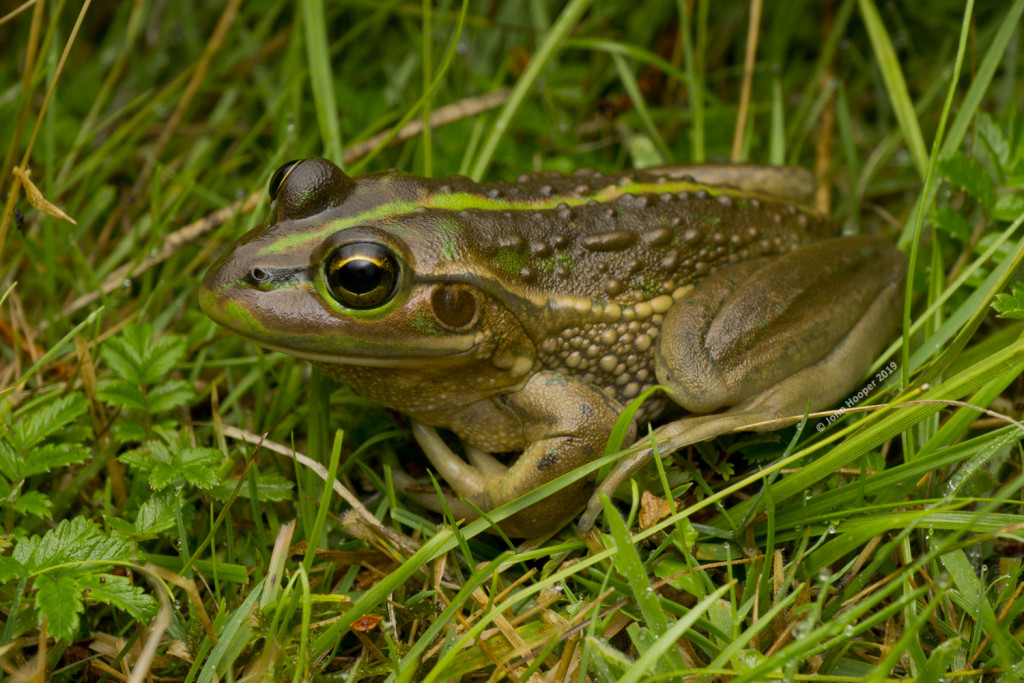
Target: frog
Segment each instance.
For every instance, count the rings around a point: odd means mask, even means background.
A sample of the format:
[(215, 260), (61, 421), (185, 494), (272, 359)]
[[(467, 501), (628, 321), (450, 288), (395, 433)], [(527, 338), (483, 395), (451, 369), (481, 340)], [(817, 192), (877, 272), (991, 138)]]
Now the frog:
[(640, 429), (670, 415), (615, 466), (600, 486), (591, 472), (497, 523), (508, 537), (535, 538), (555, 533), (582, 513), (580, 531), (590, 528), (601, 511), (600, 494), (612, 494), (657, 452), (660, 456), (750, 425), (759, 432), (835, 403), (854, 388), (897, 330), (902, 317), (906, 256), (876, 235), (844, 235), (835, 221), (808, 205), (815, 183), (806, 169), (748, 164), (674, 165), (610, 173), (584, 169), (567, 174), (540, 170), (509, 181), (479, 183), (462, 176), (431, 178), (391, 169), (351, 177), (329, 159), (311, 158), (284, 163), (270, 178), (270, 219), (231, 245), (201, 281), (200, 307), (214, 321), (258, 345), (308, 360), (316, 369), (382, 406), (407, 416), (414, 439), (450, 490), (439, 496), (402, 471), (395, 474), (400, 490), (425, 508), (470, 521), (602, 457), (614, 427), (627, 406), (646, 394), (628, 425), (623, 443), (633, 443)]

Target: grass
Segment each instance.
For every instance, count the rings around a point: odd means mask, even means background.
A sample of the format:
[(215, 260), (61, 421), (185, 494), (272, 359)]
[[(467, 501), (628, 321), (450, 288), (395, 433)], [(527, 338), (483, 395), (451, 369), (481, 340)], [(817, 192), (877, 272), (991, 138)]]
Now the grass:
[[(746, 3), (480, 2), (257, 2), (91, 3), (37, 3), (0, 24), (0, 139), (6, 143), (0, 183), (6, 201), (0, 229), (0, 660), (8, 680), (500, 680), (1020, 680), (1024, 658), (1021, 411), (1024, 289), (1014, 288), (1024, 251), (1024, 126), (1020, 19), (1024, 2), (881, 4), (868, 0), (766, 2), (753, 32)], [(888, 236), (912, 257), (904, 332), (871, 372), (877, 389), (839, 416), (764, 435), (734, 434), (652, 464), (606, 506), (596, 533), (582, 538), (570, 527), (539, 545), (517, 545), (488, 533), (485, 519), (455, 527), (397, 494), (392, 469), (425, 469), (404, 422), (281, 354), (266, 352), (216, 327), (197, 309), (197, 281), (221, 249), (265, 218), (269, 174), (287, 159), (317, 155), (345, 161), (349, 173), (394, 167), (418, 173), (508, 180), (523, 172), (727, 160), (793, 163), (816, 169), (823, 186), (815, 200), (849, 230)], [(749, 96), (743, 93), (747, 48), (757, 39)], [(40, 197), (65, 211), (78, 225), (54, 217)], [(565, 485), (557, 480), (516, 506)]]

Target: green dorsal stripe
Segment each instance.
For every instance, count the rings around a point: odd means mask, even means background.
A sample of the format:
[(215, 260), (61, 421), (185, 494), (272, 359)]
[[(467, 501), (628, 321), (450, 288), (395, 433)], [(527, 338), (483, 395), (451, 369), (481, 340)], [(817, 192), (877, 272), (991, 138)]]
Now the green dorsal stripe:
[(762, 194), (703, 184), (690, 181), (667, 180), (661, 183), (643, 183), (635, 182), (607, 186), (593, 193), (579, 197), (553, 196), (527, 201), (511, 201), (501, 198), (490, 198), (481, 194), (453, 192), (432, 194), (420, 202), (396, 201), (381, 205), (356, 216), (330, 221), (317, 230), (286, 236), (261, 250), (260, 254), (280, 253), (309, 241), (318, 241), (336, 232), (352, 227), (405, 215), (419, 208), (459, 211), (469, 209), (477, 209), (489, 211), (537, 211), (554, 209), (563, 204), (571, 207), (584, 205), (592, 201), (608, 203), (628, 194), (638, 195), (704, 191), (713, 196), (724, 194), (735, 197), (754, 198), (777, 202), (777, 198)]

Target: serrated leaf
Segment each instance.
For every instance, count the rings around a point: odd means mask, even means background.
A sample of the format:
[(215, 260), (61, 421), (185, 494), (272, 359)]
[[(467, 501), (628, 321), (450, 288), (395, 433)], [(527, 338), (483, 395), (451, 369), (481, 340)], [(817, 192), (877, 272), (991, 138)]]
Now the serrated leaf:
[(960, 151), (939, 162), (939, 172), (948, 180), (973, 196), (987, 209), (992, 208), (995, 200), (995, 189), (993, 181), (985, 169), (980, 166), (976, 161), (967, 157)]
[(47, 437), (59, 431), (66, 425), (87, 411), (89, 403), (81, 392), (73, 392), (22, 416), (13, 425), (7, 438), (17, 451), (23, 452), (34, 447)]
[(107, 574), (93, 574), (79, 578), (78, 582), (87, 602), (99, 602), (121, 609), (140, 621), (145, 621), (155, 616), (158, 608), (156, 600), (151, 596), (145, 593), (140, 587), (132, 585), (131, 581), (126, 577)]
[(992, 217), (997, 220), (1010, 222), (1015, 220), (1024, 213), (1024, 195), (1013, 193), (1004, 193), (999, 196), (996, 201), (992, 211)]
[(25, 515), (29, 514), (43, 519), (47, 519), (51, 518), (51, 508), (52, 504), (48, 497), (42, 493), (37, 491), (30, 491), (20, 496), (11, 506), (14, 512)]
[(963, 242), (969, 242), (971, 234), (971, 228), (966, 219), (962, 214), (947, 207), (943, 207), (934, 211), (931, 216), (931, 221), (939, 228)]
[(155, 491), (186, 482), (202, 489), (208, 489), (220, 483), (220, 477), (213, 468), (220, 462), (222, 455), (219, 449), (183, 447), (179, 444), (171, 442), (170, 446), (158, 440), (150, 440), (142, 448), (133, 450), (121, 455), (120, 460), (149, 473), (149, 484)]
[(62, 520), (56, 527), (43, 535), (20, 540), (13, 550), (12, 557), (24, 565), (29, 572), (36, 573), (50, 570), (50, 576), (73, 572), (77, 565), (84, 562), (99, 563), (131, 560), (132, 547), (126, 540), (105, 536), (95, 522), (83, 517)]
[(174, 526), (176, 522), (176, 512), (182, 503), (180, 491), (176, 489), (156, 492), (145, 502), (141, 505), (135, 523), (135, 532), (141, 534), (156, 534)]
[(118, 460), (132, 467), (137, 468), (144, 472), (148, 472), (152, 470), (159, 461), (150, 456), (146, 448), (141, 448), (128, 451), (118, 456)]
[(12, 557), (6, 556), (0, 556), (0, 584), (20, 577), (25, 573), (25, 569), (23, 565)]
[(717, 464), (714, 468), (715, 473), (724, 480), (729, 480), (735, 475), (735, 466), (731, 461), (726, 460)]
[(151, 412), (163, 412), (184, 405), (193, 399), (195, 395), (194, 389), (189, 382), (182, 380), (171, 380), (155, 386), (150, 390), (148, 397)]
[(121, 335), (110, 338), (102, 346), (100, 352), (101, 357), (108, 367), (123, 380), (132, 385), (143, 384), (145, 375), (143, 354), (144, 347), (137, 347), (128, 331), (137, 326), (130, 326), (123, 331)]
[(7, 442), (0, 440), (0, 475), (12, 481), (19, 479), (19, 461), (14, 450)]
[(98, 387), (97, 394), (102, 400), (114, 406), (141, 412), (146, 412), (147, 406), (146, 397), (138, 387), (123, 380), (118, 379), (105, 382)]
[(149, 485), (153, 490), (158, 491), (181, 482), (180, 472), (165, 463), (157, 463), (150, 472), (149, 479)]
[(1006, 169), (1010, 162), (1011, 145), (1003, 132), (988, 113), (980, 110), (975, 120), (979, 134), (983, 142), (1001, 169)]
[(1024, 319), (1024, 288), (1013, 288), (1012, 294), (1002, 293), (998, 294), (992, 304), (993, 309), (996, 310), (1000, 317), (1015, 319)]
[(26, 477), (46, 472), (69, 465), (83, 462), (91, 458), (92, 452), (86, 447), (79, 444), (46, 444), (33, 450), (30, 455), (26, 456), (20, 464), (20, 473), (22, 477)]
[(186, 448), (181, 451), (179, 458), (181, 475), (196, 487), (203, 489), (208, 489), (220, 483), (220, 477), (213, 468), (222, 459), (222, 454), (220, 450), (212, 448)]
[(134, 524), (113, 515), (105, 515), (104, 520), (110, 528), (118, 532), (131, 536), (135, 536), (137, 532)]
[(84, 608), (81, 595), (81, 588), (76, 578), (69, 576), (52, 576), (44, 575), (36, 578), (35, 585), (36, 589), (35, 604), (39, 612), (39, 621), (41, 625), (44, 616), (48, 618), (48, 634), (58, 640), (69, 641), (76, 635), (80, 616)]
[[(256, 477), (256, 495), (258, 500), (262, 502), (280, 502), (292, 499), (294, 484), (283, 476), (275, 473), (258, 473)], [(221, 500), (227, 500), (234, 490), (237, 483), (237, 479), (229, 479), (222, 485), (218, 486), (211, 491), (211, 495)], [(243, 485), (239, 490), (239, 496), (243, 498), (251, 498), (251, 486)]]
[(184, 338), (178, 335), (167, 335), (152, 340), (149, 344), (144, 357), (144, 384), (151, 384), (164, 378), (174, 365), (185, 355), (186, 347)]
[(114, 437), (119, 443), (138, 442), (144, 441), (149, 435), (142, 424), (134, 420), (124, 418), (117, 421), (113, 426), (111, 431)]

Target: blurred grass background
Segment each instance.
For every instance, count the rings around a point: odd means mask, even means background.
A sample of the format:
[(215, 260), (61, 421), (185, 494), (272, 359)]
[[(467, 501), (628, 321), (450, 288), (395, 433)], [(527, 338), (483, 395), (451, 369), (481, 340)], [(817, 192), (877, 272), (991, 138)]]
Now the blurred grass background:
[[(571, 1), (197, 2), (132, 2), (35, 2), (0, 23), (0, 140), (5, 141), (0, 183), (6, 201), (0, 233), (0, 469), (6, 554), (1, 563), (4, 673), (16, 680), (109, 680), (154, 673), (172, 680), (254, 679), (465, 680), (645, 680), (701, 673), (735, 679), (866, 680), (954, 675), (965, 680), (1012, 680), (1020, 651), (1020, 436), (997, 417), (923, 407), (894, 413), (833, 450), (803, 453), (780, 478), (759, 466), (781, 469), (791, 431), (766, 438), (734, 437), (666, 464), (668, 486), (689, 511), (634, 539), (614, 519), (588, 548), (569, 529), (538, 550), (508, 548), (493, 537), (438, 531), (438, 519), (395, 496), (383, 464), (420, 468), (401, 421), (286, 358), (228, 335), (200, 314), (196, 302), (197, 282), (218, 251), (264, 219), (269, 174), (287, 159), (322, 155), (345, 163), (349, 173), (393, 167), (417, 173), (508, 180), (523, 172), (733, 160), (803, 165), (814, 170), (823, 188), (816, 201), (849, 230), (886, 234), (906, 249), (920, 244), (912, 279), (914, 328), (898, 366), (911, 393), (927, 379), (940, 399), (964, 398), (1020, 419), (1020, 323), (987, 317), (989, 301), (1011, 281), (1021, 251), (1011, 237), (1024, 210), (1020, 1), (897, 3), (788, 0), (766, 3), (751, 30), (752, 3)], [(341, 505), (310, 470), (229, 437), (231, 427), (247, 429), (327, 463), (386, 525), (425, 543), (421, 549), (335, 519)], [(78, 225), (50, 217), (14, 188), (16, 166)], [(654, 466), (641, 484), (664, 496)], [(380, 147), (373, 138), (394, 128), (402, 137)], [(291, 581), (262, 583), (268, 571)]]

